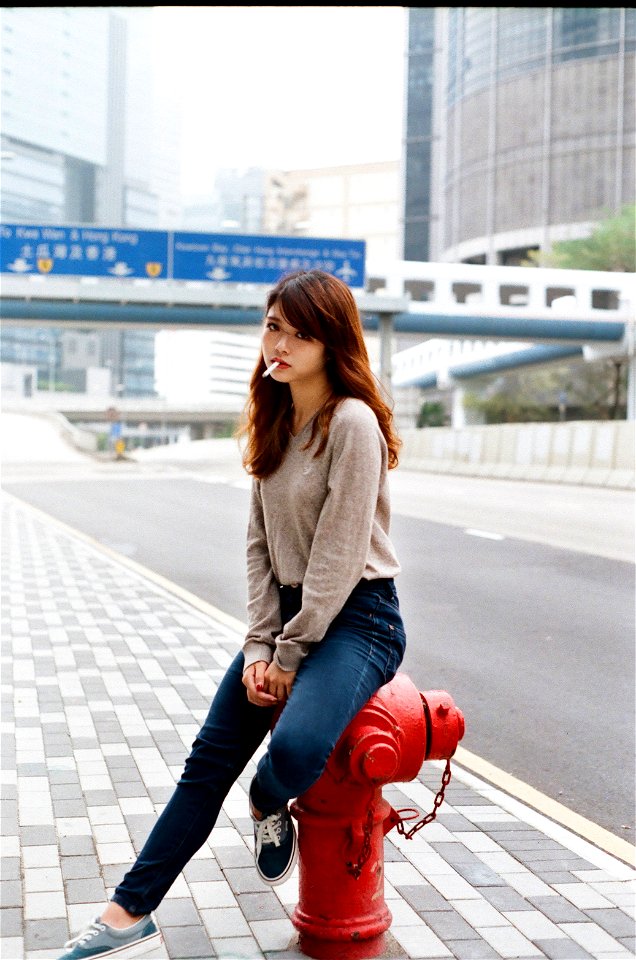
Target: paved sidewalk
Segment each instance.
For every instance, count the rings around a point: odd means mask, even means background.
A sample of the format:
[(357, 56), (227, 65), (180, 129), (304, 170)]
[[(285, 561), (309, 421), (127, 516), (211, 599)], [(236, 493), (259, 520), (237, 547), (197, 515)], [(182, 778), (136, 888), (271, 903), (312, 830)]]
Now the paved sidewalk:
[[(5, 494), (3, 498), (2, 715), (3, 859), (0, 957), (4, 960), (57, 956), (64, 941), (96, 914), (135, 855), (171, 792), (217, 683), (242, 640), (231, 619), (212, 615), (178, 590), (166, 589), (155, 577)], [(393, 831), (386, 837), (386, 899), (393, 916), (385, 958), (553, 958), (557, 960), (633, 958), (636, 871), (454, 764), (451, 784), (437, 818), (408, 842)], [(297, 899), (297, 871), (285, 885), (272, 889), (261, 884), (253, 867), (246, 789), (255, 767), (252, 762), (230, 794), (218, 824), (157, 911), (168, 958), (301, 958), (290, 916)], [(426, 763), (416, 781), (384, 790), (395, 808), (416, 805), (427, 814), (440, 783), (443, 763)]]

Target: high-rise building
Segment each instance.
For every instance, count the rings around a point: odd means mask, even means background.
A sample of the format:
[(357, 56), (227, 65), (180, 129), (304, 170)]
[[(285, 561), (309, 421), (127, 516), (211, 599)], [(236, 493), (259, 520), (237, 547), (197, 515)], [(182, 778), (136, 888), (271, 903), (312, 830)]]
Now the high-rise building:
[(247, 398), (250, 380), (260, 353), (261, 339), (259, 335), (220, 330), (165, 330), (159, 332), (157, 338), (157, 387), (160, 396), (169, 402), (184, 403), (200, 401), (220, 404), (222, 408), (239, 414)]
[(396, 160), (271, 172), (267, 176), (263, 215), (264, 232), (303, 236), (359, 239), (365, 241), (367, 262), (377, 266), (400, 258), (400, 162)]
[(403, 202), (403, 232), (402, 259), (406, 260), (429, 261), (430, 220), (431, 216), (431, 165), (433, 141), (433, 100), (434, 78), (435, 7), (411, 7), (408, 11), (407, 54), (407, 66), (405, 100)]
[[(142, 229), (171, 227), (179, 217), (177, 111), (163, 90), (160, 104), (156, 102), (150, 37), (152, 8), (4, 7), (1, 12), (3, 67), (0, 81), (2, 174), (0, 197), (0, 219), (9, 223), (96, 225)], [(113, 389), (121, 395), (149, 395), (154, 393), (154, 332), (107, 331), (100, 336), (99, 357), (93, 357), (93, 365), (111, 369)], [(2, 361), (36, 365), (40, 382), (74, 381), (61, 365), (68, 360), (59, 329), (5, 327), (2, 337)]]
[(412, 260), (514, 264), (524, 259), (529, 249), (547, 250), (553, 242), (587, 236), (593, 225), (635, 199), (635, 74), (636, 10), (632, 8), (440, 7), (409, 9), (407, 121), (405, 141), (404, 258)]

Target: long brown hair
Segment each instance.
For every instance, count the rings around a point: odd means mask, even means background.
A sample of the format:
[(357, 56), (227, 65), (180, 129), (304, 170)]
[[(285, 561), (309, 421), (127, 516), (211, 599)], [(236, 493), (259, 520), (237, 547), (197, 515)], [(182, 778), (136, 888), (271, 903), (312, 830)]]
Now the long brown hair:
[[(345, 396), (363, 400), (374, 412), (387, 444), (389, 469), (396, 467), (401, 443), (394, 430), (392, 409), (381, 393), (383, 388), (371, 369), (358, 308), (350, 288), (335, 276), (319, 270), (294, 272), (282, 278), (270, 292), (267, 298), (265, 316), (275, 303), (284, 320), (297, 330), (325, 344), (327, 359), (326, 369), (332, 393), (315, 419), (309, 445), (313, 440), (317, 428), (321, 436), (315, 455), (319, 455), (326, 445), (331, 419), (338, 404)], [(238, 435), (248, 435), (242, 461), (248, 472), (259, 479), (269, 476), (279, 467), (289, 441), (293, 413), (291, 393), (288, 385), (279, 383), (270, 377), (264, 378), (265, 362), (261, 354), (251, 377), (249, 394)]]

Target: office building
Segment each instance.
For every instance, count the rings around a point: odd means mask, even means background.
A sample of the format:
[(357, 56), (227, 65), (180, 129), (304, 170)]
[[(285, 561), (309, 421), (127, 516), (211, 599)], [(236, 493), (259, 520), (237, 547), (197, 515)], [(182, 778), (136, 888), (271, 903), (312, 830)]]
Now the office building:
[(514, 264), (521, 262), (530, 250), (548, 250), (553, 242), (587, 236), (593, 225), (635, 199), (635, 74), (636, 10), (632, 8), (443, 7), (409, 9), (407, 117), (404, 163), (404, 258), (410, 260)]
[(403, 238), (400, 259), (406, 260), (425, 261), (429, 259), (431, 204), (431, 166), (433, 142), (433, 105), (434, 75), (435, 7), (411, 7), (408, 12), (407, 54), (403, 170)]
[(242, 409), (247, 398), (251, 376), (259, 356), (261, 339), (259, 335), (217, 330), (164, 330), (157, 334), (157, 389), (160, 397), (171, 403), (219, 403), (222, 409), (228, 409), (238, 414)]
[[(146, 229), (173, 226), (179, 216), (177, 109), (163, 91), (161, 103), (155, 103), (150, 39), (152, 8), (4, 7), (1, 13), (3, 64), (1, 80), (1, 123), (2, 175), (0, 197), (0, 218), (7, 223), (104, 225)], [(150, 396), (154, 391), (154, 332), (107, 331), (100, 335), (97, 355), (91, 354), (92, 367), (110, 369), (113, 394)], [(6, 326), (2, 336), (2, 361), (36, 366), (39, 385), (76, 388), (86, 367), (65, 367), (70, 358), (59, 329)], [(75, 363), (85, 362), (86, 351), (78, 350)]]
[(270, 172), (266, 181), (263, 217), (265, 232), (292, 235), (356, 239), (365, 241), (367, 261), (372, 264), (380, 264), (400, 259), (400, 164), (398, 158), (380, 162)]

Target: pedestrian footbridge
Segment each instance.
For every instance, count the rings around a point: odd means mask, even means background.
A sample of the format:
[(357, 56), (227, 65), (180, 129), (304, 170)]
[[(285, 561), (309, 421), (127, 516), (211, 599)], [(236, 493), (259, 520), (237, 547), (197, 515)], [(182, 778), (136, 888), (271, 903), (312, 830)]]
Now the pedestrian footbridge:
[[(453, 264), (399, 263), (384, 277), (384, 285), (377, 290), (378, 294), (409, 297), (407, 311), (412, 327), (431, 337), (392, 356), (391, 378), (393, 386), (416, 386), (423, 389), (448, 387), (452, 383), (511, 368), (576, 357), (591, 360), (606, 356), (628, 356), (633, 353), (634, 275), (605, 272)], [(403, 331), (410, 325), (402, 316), (394, 329)]]
[[(471, 378), (512, 368), (578, 357), (586, 361), (607, 357), (625, 357), (630, 365), (629, 419), (634, 419), (634, 328), (635, 274), (487, 265), (403, 262), (367, 266), (366, 290), (354, 290), (366, 330), (379, 333), (379, 374), (385, 382), (396, 387), (451, 388)], [(93, 327), (191, 328), (240, 326), (254, 331), (260, 324), (265, 290), (261, 285), (190, 281), (53, 276), (4, 276), (0, 298), (3, 323)], [(413, 345), (396, 352), (394, 335), (412, 335)]]

